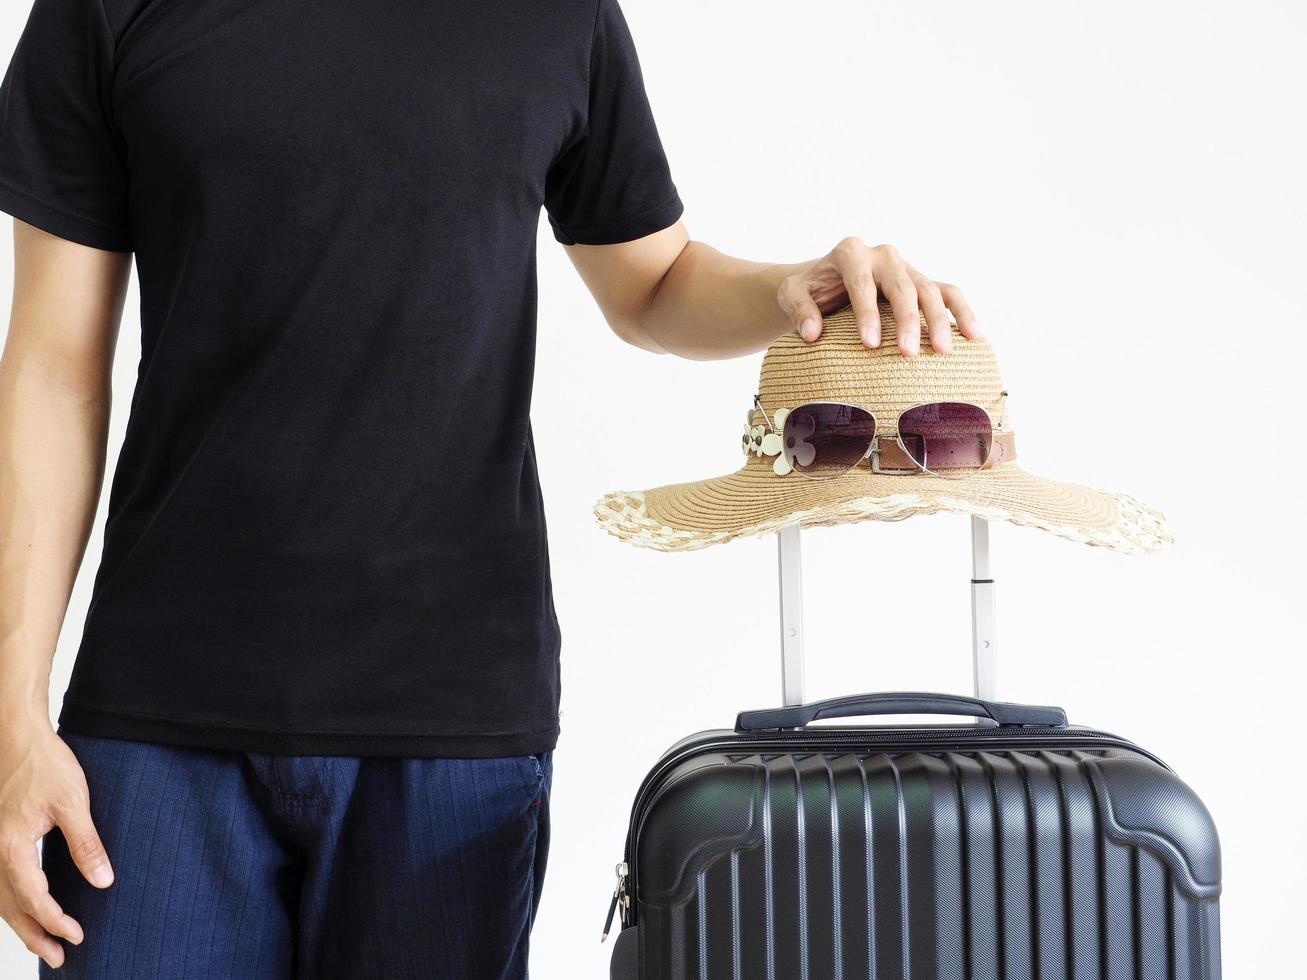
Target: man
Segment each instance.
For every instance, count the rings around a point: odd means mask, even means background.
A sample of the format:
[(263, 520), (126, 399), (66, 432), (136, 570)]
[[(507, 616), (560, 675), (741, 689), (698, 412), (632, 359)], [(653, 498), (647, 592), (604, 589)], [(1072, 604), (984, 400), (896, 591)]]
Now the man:
[[(49, 971), (89, 978), (523, 977), (548, 844), (548, 798), (558, 725), (558, 639), (529, 415), (535, 332), (535, 249), (541, 208), (614, 331), (632, 345), (698, 359), (756, 352), (789, 328), (815, 341), (823, 312), (852, 301), (868, 346), (879, 344), (878, 294), (908, 323), (924, 312), (933, 346), (948, 349), (950, 310), (965, 334), (977, 328), (960, 292), (924, 277), (889, 248), (847, 239), (822, 259), (790, 266), (741, 261), (690, 240), (617, 0), (205, 0), (38, 0), (0, 92), (0, 204), (15, 220), (15, 294), (0, 383), (0, 913)], [(49, 663), (93, 518), (104, 467), (112, 355), (133, 254), (141, 287), (142, 360), (111, 493), (102, 558), (58, 732), (49, 724)]]

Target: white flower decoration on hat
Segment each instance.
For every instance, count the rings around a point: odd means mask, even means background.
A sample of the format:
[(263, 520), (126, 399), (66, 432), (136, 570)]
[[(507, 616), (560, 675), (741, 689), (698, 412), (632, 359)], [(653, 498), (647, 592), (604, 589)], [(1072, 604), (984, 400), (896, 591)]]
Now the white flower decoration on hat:
[[(763, 426), (751, 426), (752, 415), (746, 423), (742, 443), (745, 454), (752, 453), (756, 456), (778, 456), (777, 464), (782, 458), (782, 438), (778, 431), (767, 431)], [(774, 423), (777, 430), (783, 426), (785, 410), (777, 411)]]
[[(773, 465), (774, 472), (778, 475), (783, 476), (791, 472), (795, 465), (808, 466), (815, 460), (816, 448), (806, 440), (815, 432), (816, 423), (811, 414), (804, 413), (795, 424), (789, 438), (781, 447), (781, 451)], [(782, 429), (789, 410), (781, 409), (775, 413), (777, 429)]]
[(751, 453), (757, 457), (768, 456), (776, 457), (773, 462), (773, 472), (779, 476), (784, 476), (791, 472), (795, 465), (809, 466), (815, 458), (816, 449), (805, 439), (815, 431), (815, 420), (810, 416), (804, 415), (805, 422), (790, 436), (794, 445), (786, 446), (782, 434), (789, 409), (776, 409), (768, 421), (772, 432), (761, 426), (752, 425), (752, 414), (746, 422), (742, 439), (743, 452), (747, 455)]

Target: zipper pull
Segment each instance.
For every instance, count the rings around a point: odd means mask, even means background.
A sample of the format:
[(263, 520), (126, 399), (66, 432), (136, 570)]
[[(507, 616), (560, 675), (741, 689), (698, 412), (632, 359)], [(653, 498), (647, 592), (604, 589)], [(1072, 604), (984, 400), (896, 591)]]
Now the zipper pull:
[(629, 900), (625, 894), (628, 869), (627, 865), (624, 861), (616, 866), (617, 884), (615, 888), (609, 906), (600, 943), (605, 942), (610, 932), (617, 908), (621, 904), (623, 908), (622, 922), (626, 921), (626, 910), (629, 906)]

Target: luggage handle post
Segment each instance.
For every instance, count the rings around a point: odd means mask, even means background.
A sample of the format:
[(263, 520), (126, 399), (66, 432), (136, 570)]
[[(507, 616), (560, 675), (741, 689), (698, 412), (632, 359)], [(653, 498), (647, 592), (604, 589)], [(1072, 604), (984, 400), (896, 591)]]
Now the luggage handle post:
[(970, 517), (972, 554), (971, 598), (974, 696), (980, 700), (993, 701), (997, 699), (997, 663), (995, 637), (995, 587), (990, 566), (989, 531), (988, 521), (976, 514)]
[(804, 701), (804, 662), (801, 572), (800, 526), (792, 525), (778, 531), (778, 564), (780, 595), (780, 616), (782, 667), (782, 703), (786, 705), (801, 705)]
[[(970, 519), (972, 561), (971, 585), (973, 678), (975, 699), (991, 703), (997, 699), (997, 657), (995, 627), (995, 587), (990, 566), (989, 529), (987, 519), (973, 514)], [(782, 704), (789, 706), (803, 705), (804, 700), (804, 646), (801, 573), (800, 525), (783, 527), (778, 533), (778, 565), (779, 579), (782, 682)]]

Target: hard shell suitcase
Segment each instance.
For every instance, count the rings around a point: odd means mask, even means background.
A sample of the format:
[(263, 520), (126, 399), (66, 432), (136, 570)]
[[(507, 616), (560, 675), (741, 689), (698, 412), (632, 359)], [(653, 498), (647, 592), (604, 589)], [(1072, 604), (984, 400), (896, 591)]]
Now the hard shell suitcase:
[[(1151, 753), (1113, 735), (1069, 725), (1062, 710), (994, 701), (993, 583), (989, 576), (987, 524), (973, 517), (973, 624), (977, 698), (927, 694), (872, 694), (803, 705), (798, 528), (780, 532), (784, 708), (741, 713), (734, 731), (706, 731), (673, 745), (651, 770), (636, 796), (609, 915), (621, 915), (612, 961), (613, 980), (882, 980), (1220, 980), (1220, 848), (1212, 820), (1198, 797)], [(973, 716), (980, 723), (883, 727), (807, 726), (817, 719), (890, 714)]]

